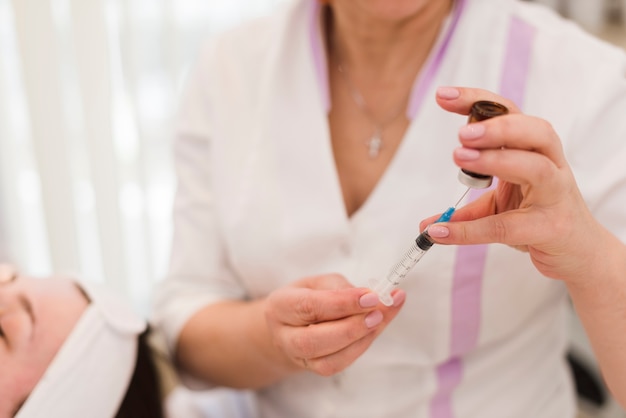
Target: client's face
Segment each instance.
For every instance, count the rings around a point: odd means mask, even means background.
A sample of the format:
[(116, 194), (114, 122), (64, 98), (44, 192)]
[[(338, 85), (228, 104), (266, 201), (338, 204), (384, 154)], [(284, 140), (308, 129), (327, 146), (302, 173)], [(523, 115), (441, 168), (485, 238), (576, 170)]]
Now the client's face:
[(7, 276), (6, 269), (0, 278), (0, 400), (0, 418), (12, 416), (35, 386), (70, 332), (88, 305), (88, 301), (73, 281), (63, 278), (37, 279), (13, 275)]

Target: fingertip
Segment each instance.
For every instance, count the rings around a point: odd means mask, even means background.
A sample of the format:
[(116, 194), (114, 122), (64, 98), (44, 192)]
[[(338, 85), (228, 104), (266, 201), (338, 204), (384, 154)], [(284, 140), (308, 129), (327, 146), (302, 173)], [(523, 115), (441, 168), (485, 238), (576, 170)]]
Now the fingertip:
[(359, 304), (361, 308), (366, 308), (364, 309), (371, 308), (377, 306), (379, 302), (379, 298), (378, 295), (374, 292), (370, 292), (363, 295), (359, 298)]
[(404, 290), (400, 289), (393, 294), (393, 307), (398, 307), (402, 305), (406, 299), (406, 293)]
[(371, 328), (381, 323), (384, 317), (381, 311), (377, 310), (375, 310), (366, 315), (364, 322), (365, 321), (366, 328)]
[(437, 88), (436, 93), (437, 98), (444, 100), (451, 100), (458, 99), (461, 95), (461, 93), (459, 89), (454, 87), (445, 86), (441, 86)]
[(429, 226), (428, 225), (427, 231), (428, 229), (428, 235), (433, 238), (445, 238), (449, 236), (450, 232), (447, 226), (439, 224), (433, 224)]

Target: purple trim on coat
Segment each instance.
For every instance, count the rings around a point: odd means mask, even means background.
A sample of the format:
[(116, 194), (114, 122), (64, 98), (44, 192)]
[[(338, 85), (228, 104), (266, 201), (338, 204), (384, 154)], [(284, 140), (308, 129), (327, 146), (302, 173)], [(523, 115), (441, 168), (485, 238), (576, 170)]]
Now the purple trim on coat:
[(324, 37), (322, 33), (322, 25), (320, 13), (321, 7), (320, 3), (315, 0), (310, 0), (310, 15), (309, 30), (313, 61), (323, 102), (326, 112), (330, 112), (331, 104), (329, 86), (326, 52), (324, 44)]
[(466, 0), (457, 0), (451, 17), (451, 21), (442, 41), (440, 46), (432, 57), (431, 61), (424, 67), (424, 71), (419, 75), (414, 83), (406, 114), (407, 118), (411, 120), (416, 116), (419, 111), (427, 93), (435, 78), (446, 54), (451, 40), (459, 21), (465, 6)]
[[(412, 120), (418, 112), (424, 99), (438, 72), (447, 51), (450, 41), (462, 14), (465, 4), (467, 0), (456, 0), (450, 24), (439, 47), (431, 59), (425, 66), (423, 71), (416, 79), (413, 85), (407, 108), (406, 115), (408, 119)], [(314, 0), (310, 0), (309, 31), (313, 62), (326, 112), (330, 112), (331, 107), (326, 50), (324, 43), (324, 37), (322, 31), (322, 24), (320, 14), (321, 6), (319, 2)]]
[[(453, 279), (453, 287), (451, 297), (451, 320), (450, 359), (437, 368), (437, 391), (431, 402), (430, 417), (435, 418), (454, 418), (452, 395), (457, 386), (461, 383), (463, 375), (462, 357), (477, 346), (480, 332), (482, 283), (488, 248), (488, 245), (470, 245), (458, 247)], [(501, 95), (515, 102), (518, 107), (522, 108), (528, 78), (535, 28), (513, 16), (510, 25), (500, 87)], [(472, 201), (478, 198), (485, 190), (474, 190), (470, 192), (468, 200)]]
[(527, 81), (530, 70), (532, 47), (535, 35), (535, 28), (527, 23), (516, 17), (512, 17), (509, 30), (508, 45), (514, 45), (516, 48), (508, 48), (506, 54), (503, 71), (503, 79), (501, 85), (501, 95), (511, 100), (521, 109), (523, 104)]
[(438, 389), (436, 394), (431, 401), (430, 408), (431, 417), (442, 418), (454, 418), (452, 406), (452, 393), (461, 381), (462, 377), (462, 366), (459, 358), (453, 358), (437, 368), (437, 385)]

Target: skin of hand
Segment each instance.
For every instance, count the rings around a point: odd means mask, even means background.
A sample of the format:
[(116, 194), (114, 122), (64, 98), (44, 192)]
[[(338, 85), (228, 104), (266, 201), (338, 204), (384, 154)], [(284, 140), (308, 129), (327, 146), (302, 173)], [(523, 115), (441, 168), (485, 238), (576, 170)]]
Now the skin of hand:
[(265, 316), (274, 346), (280, 351), (288, 363), (297, 369), (306, 369), (324, 376), (331, 376), (343, 370), (358, 358), (384, 329), (387, 324), (397, 315), (405, 300), (405, 292), (398, 289), (394, 294), (394, 304), (389, 308), (380, 303), (376, 294), (365, 288), (354, 288), (342, 275), (330, 274), (302, 279), (286, 287), (277, 290), (269, 295), (265, 303)]
[(299, 280), (275, 290), (265, 297), (250, 301), (230, 300), (208, 305), (190, 318), (181, 331), (176, 350), (176, 357), (180, 366), (196, 377), (219, 385), (241, 389), (261, 389), (297, 373), (308, 371), (326, 376), (340, 372), (357, 359), (397, 314), (405, 301), (406, 293), (400, 290), (393, 294), (395, 304), (389, 308), (380, 303), (376, 294), (369, 289), (353, 287), (343, 276), (336, 274), (326, 274)]
[(510, 114), (463, 126), (459, 132), (460, 147), (454, 151), (454, 161), (459, 167), (472, 171), (496, 176), (500, 179), (496, 188), (483, 194), (479, 199), (456, 211), (451, 222), (432, 225), (437, 216), (423, 220), (420, 226), (422, 230), (429, 224), (429, 235), (439, 244), (467, 244), (502, 243), (528, 252), (536, 268), (547, 277), (575, 282), (590, 276), (589, 269), (597, 266), (596, 254), (587, 247), (589, 237), (603, 237), (607, 232), (593, 217), (585, 204), (564, 154), (559, 137), (549, 123), (539, 118), (522, 114), (512, 102), (493, 93), (479, 89), (444, 87), (438, 89), (436, 101), (446, 111), (467, 115), (473, 103), (479, 100), (488, 100), (501, 103), (509, 108)]
[(437, 102), (444, 110), (466, 115), (474, 101), (485, 100), (500, 102), (509, 108), (511, 114), (463, 126), (458, 133), (461, 146), (454, 151), (454, 161), (460, 167), (471, 171), (493, 175), (499, 178), (498, 186), (456, 212), (451, 222), (433, 224), (437, 215), (422, 221), (421, 230), (428, 226), (428, 233), (438, 244), (467, 244), (502, 243), (527, 252), (536, 268), (544, 275), (564, 282), (592, 346), (608, 388), (621, 406), (626, 406), (626, 358), (623, 348), (626, 344), (626, 335), (623, 331), (626, 327), (626, 245), (596, 221), (585, 204), (564, 154), (559, 138), (550, 124), (542, 119), (522, 114), (512, 102), (487, 91), (467, 88), (442, 87), (437, 90)]

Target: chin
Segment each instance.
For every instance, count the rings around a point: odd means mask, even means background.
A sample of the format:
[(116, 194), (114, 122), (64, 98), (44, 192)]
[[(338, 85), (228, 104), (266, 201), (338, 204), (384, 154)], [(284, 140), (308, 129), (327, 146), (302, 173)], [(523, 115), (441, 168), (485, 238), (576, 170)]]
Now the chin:
[(419, 12), (431, 3), (445, 1), (447, 0), (346, 0), (354, 4), (354, 7), (358, 7), (384, 20), (388, 20), (399, 21), (407, 19)]

